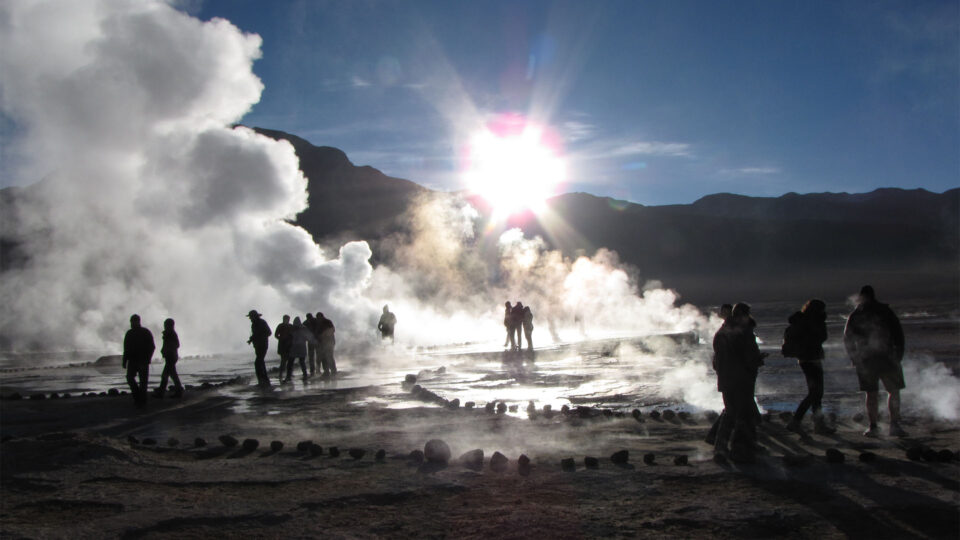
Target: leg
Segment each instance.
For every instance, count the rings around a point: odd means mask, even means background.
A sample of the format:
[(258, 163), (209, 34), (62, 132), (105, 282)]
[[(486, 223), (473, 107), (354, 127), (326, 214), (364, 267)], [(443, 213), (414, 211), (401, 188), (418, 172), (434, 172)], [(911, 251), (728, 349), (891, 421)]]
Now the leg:
[(306, 366), (306, 361), (304, 357), (300, 357), (299, 360), (299, 364), (301, 368), (302, 374), (304, 379), (308, 378), (308, 374)]
[(269, 378), (266, 370), (265, 359), (267, 348), (265, 347), (256, 347), (255, 350), (256, 355), (255, 360), (255, 371), (258, 380), (258, 384), (263, 387), (269, 387), (270, 385)]
[(315, 374), (316, 370), (317, 356), (317, 350), (316, 346), (308, 344), (308, 356), (309, 372), (311, 376)]
[(128, 360), (127, 367), (126, 380), (130, 389), (133, 398), (136, 404), (140, 403), (139, 394), (139, 388), (137, 380), (138, 372), (137, 365), (137, 361), (132, 360)]
[(182, 393), (183, 389), (176, 367), (177, 360), (174, 360), (168, 364), (170, 367), (170, 376), (174, 384), (176, 394), (179, 396)]
[[(790, 431), (795, 431), (799, 429), (800, 424), (807, 410), (813, 405), (815, 413), (819, 411), (819, 400), (816, 396), (816, 384), (815, 375), (816, 367), (815, 363), (809, 362), (801, 362), (799, 365), (804, 375), (808, 391), (804, 399), (801, 401), (796, 410), (792, 421), (788, 428), (795, 427)], [(822, 379), (822, 367), (819, 371), (821, 381)], [(822, 397), (822, 384), (821, 382), (820, 393)]]
[(160, 385), (158, 389), (158, 393), (161, 397), (166, 389), (171, 370), (171, 364), (169, 361), (165, 361), (164, 368), (161, 375), (161, 380)]

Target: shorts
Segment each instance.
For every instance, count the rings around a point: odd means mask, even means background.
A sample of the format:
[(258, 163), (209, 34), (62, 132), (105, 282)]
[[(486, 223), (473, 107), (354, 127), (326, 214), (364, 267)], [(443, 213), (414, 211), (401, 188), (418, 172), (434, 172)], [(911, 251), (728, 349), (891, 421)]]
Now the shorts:
[(885, 358), (879, 359), (870, 359), (868, 358), (854, 363), (859, 381), (859, 387), (860, 391), (869, 392), (874, 392), (879, 391), (879, 382), (882, 381), (885, 389), (889, 392), (892, 390), (900, 390), (905, 388), (905, 382), (902, 367), (899, 362), (893, 362)]

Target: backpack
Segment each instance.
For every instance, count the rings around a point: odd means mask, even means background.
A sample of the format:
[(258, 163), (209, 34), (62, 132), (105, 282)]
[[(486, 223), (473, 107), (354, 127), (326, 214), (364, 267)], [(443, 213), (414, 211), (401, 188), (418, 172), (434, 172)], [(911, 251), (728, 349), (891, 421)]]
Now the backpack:
[(797, 358), (800, 352), (800, 346), (802, 338), (802, 331), (799, 325), (800, 324), (792, 323), (785, 329), (784, 334), (783, 343), (781, 347), (782, 356), (786, 358)]

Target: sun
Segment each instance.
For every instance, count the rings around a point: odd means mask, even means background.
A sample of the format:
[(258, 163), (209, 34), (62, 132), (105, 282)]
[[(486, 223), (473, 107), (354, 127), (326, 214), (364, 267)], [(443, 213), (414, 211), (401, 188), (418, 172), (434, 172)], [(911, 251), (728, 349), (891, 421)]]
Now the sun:
[(493, 123), (470, 139), (463, 179), (468, 190), (484, 198), (492, 206), (494, 218), (504, 218), (521, 210), (530, 209), (539, 213), (545, 206), (546, 199), (554, 195), (566, 179), (566, 164), (560, 153), (559, 144), (540, 127), (518, 119), (512, 119), (508, 122)]

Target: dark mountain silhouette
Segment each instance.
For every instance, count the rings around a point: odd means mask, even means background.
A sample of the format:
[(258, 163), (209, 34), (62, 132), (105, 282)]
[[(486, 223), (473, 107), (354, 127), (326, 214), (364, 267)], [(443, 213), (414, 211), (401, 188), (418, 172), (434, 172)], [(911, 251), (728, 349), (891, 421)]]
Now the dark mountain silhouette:
[[(872, 283), (883, 298), (924, 296), (957, 301), (960, 290), (960, 188), (939, 194), (920, 189), (909, 190), (886, 188), (863, 194), (831, 193), (803, 194), (791, 193), (771, 199), (729, 194), (709, 195), (689, 205), (647, 206), (581, 193), (564, 194), (548, 201), (549, 212), (538, 217), (528, 212), (516, 215), (500, 227), (520, 226), (528, 236), (538, 235), (568, 256), (591, 255), (601, 246), (616, 251), (622, 261), (635, 268), (639, 280), (656, 279), (682, 292), (685, 300), (701, 303), (793, 299), (816, 296), (835, 300), (852, 293), (865, 283)], [(268, 137), (287, 140), (293, 145), (308, 183), (310, 207), (295, 218), (319, 242), (330, 246), (354, 239), (368, 239), (374, 251), (374, 262), (390, 262), (390, 250), (379, 249), (386, 239), (394, 241), (408, 232), (407, 211), (418, 197), (432, 192), (412, 182), (387, 176), (373, 167), (353, 165), (340, 149), (319, 147), (285, 132), (254, 128)], [(5, 218), (0, 234), (0, 267), (22, 264), (25, 243), (37, 241), (35, 233), (29, 241), (18, 235), (16, 224)], [(29, 188), (0, 190), (0, 216), (15, 216), (16, 199), (29, 195)], [(482, 199), (472, 198), (471, 202), (487, 220), (491, 212)]]

